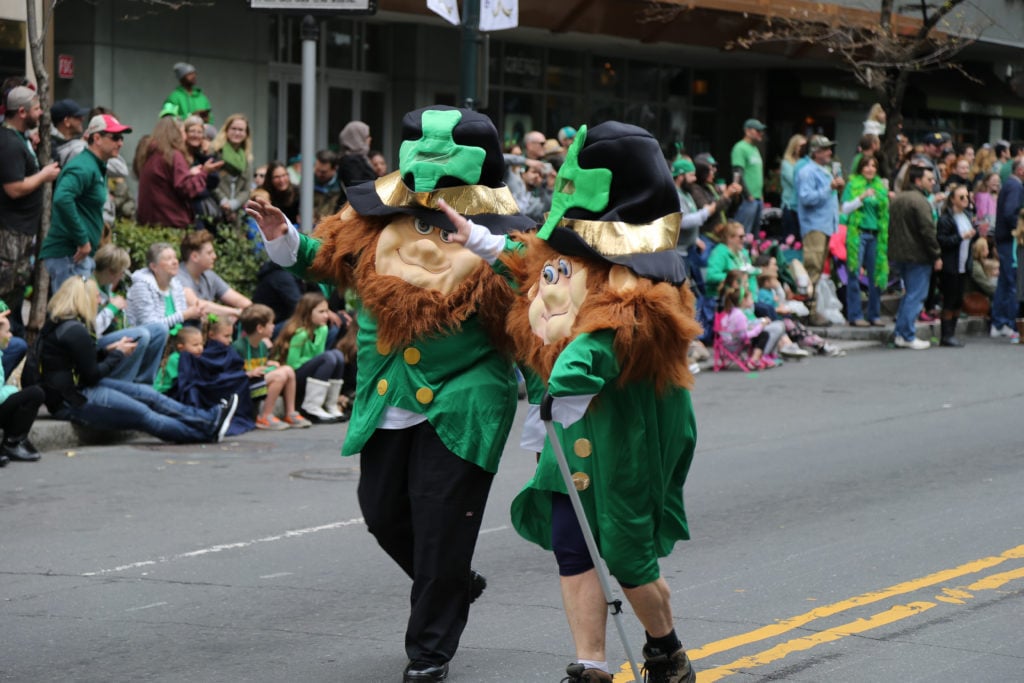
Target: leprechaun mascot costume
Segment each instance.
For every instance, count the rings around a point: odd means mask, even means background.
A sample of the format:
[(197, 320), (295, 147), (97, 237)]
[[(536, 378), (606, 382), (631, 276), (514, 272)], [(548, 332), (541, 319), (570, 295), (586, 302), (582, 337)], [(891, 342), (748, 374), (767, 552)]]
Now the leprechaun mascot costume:
[(502, 181), (504, 165), (498, 134), (490, 119), (473, 111), (437, 106), (410, 112), (404, 118), (399, 172), (348, 189), (348, 206), (318, 225), (312, 237), (299, 234), (276, 209), (264, 203), (250, 203), (246, 210), (260, 223), (271, 259), (301, 274), (356, 289), (359, 296), (357, 382), (353, 411), (342, 455), (361, 453), (358, 497), (368, 528), (381, 546), (413, 580), (405, 646), (409, 661), (403, 681), (443, 681), (467, 620), (469, 604), (486, 584), (470, 567), (489, 489), (515, 414), (518, 395), (504, 323), (513, 298), (509, 286), (483, 260), (450, 240), (455, 228), (438, 207), (440, 200), (501, 236), (509, 229), (531, 227)]
[[(537, 235), (518, 235), (519, 244), (492, 235), (487, 229), (449, 214), (460, 229), (456, 239), (493, 264), (498, 258), (516, 279), (519, 293), (507, 325), (519, 356), (547, 383), (557, 433), (601, 555), (620, 584), (646, 630), (645, 681), (694, 683), (696, 675), (675, 632), (668, 585), (660, 576), (658, 559), (667, 555), (676, 541), (689, 538), (682, 492), (695, 447), (696, 429), (688, 388), (693, 382), (686, 359), (688, 344), (701, 332), (693, 317), (693, 297), (685, 284), (685, 268), (675, 248), (681, 222), (678, 195), (656, 140), (646, 130), (612, 121), (579, 131), (557, 176), (550, 215)], [(608, 608), (549, 441), (545, 442), (535, 475), (512, 503), (512, 522), (523, 537), (555, 553), (561, 578), (564, 603), (579, 660), (568, 668), (569, 681), (612, 681), (605, 655), (605, 633)]]

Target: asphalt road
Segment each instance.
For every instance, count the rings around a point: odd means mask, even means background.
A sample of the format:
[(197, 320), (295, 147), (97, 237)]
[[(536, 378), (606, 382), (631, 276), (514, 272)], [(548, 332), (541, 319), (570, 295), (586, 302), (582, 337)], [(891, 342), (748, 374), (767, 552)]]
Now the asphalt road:
[[(864, 350), (840, 359), (811, 359), (753, 376), (732, 372), (699, 375), (694, 395), (699, 427), (698, 453), (685, 492), (693, 535), (661, 564), (671, 586), (678, 633), (701, 672), (699, 681), (911, 682), (1024, 680), (1024, 445), (1021, 441), (1024, 348), (975, 338), (965, 350)], [(142, 443), (47, 453), (38, 465), (14, 463), (0, 473), (0, 681), (385, 681), (401, 681), (409, 582), (366, 533), (355, 497), (359, 460), (338, 458), (343, 426), (273, 434), (255, 432), (223, 445), (201, 448)], [(532, 456), (511, 445), (490, 499), (475, 563), (491, 584), (473, 609), (450, 681), (558, 681), (574, 655), (563, 615), (553, 557), (520, 539), (509, 525), (508, 504), (532, 470)], [(623, 669), (616, 682), (633, 680), (613, 628), (609, 625), (609, 659)], [(629, 610), (623, 617), (638, 657), (643, 630)]]

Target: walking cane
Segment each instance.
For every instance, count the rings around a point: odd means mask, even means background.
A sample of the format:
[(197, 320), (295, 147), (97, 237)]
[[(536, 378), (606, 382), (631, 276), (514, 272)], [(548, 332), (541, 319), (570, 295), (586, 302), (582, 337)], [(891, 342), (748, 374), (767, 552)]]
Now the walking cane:
[(606, 602), (613, 619), (636, 682), (640, 682), (641, 678), (634, 659), (621, 621), (622, 601), (613, 598), (608, 576), (591, 530), (564, 453), (552, 421), (552, 410), (553, 398), (546, 393), (540, 407), (540, 416), (545, 426), (548, 437), (555, 455), (570, 499), (598, 577)]

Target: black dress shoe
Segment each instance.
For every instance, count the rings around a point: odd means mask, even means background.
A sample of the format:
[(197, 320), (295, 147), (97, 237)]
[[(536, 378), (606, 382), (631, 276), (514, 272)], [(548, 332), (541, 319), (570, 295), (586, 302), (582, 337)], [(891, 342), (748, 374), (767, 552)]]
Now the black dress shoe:
[(474, 570), (471, 570), (470, 603), (472, 603), (480, 596), (487, 586), (487, 582), (485, 577)]
[(418, 683), (434, 681), (442, 681), (446, 680), (449, 670), (448, 663), (438, 664), (434, 664), (418, 661), (413, 661), (408, 664), (404, 673), (403, 683)]
[(29, 440), (27, 436), (17, 437), (5, 438), (0, 446), (0, 456), (4, 456), (12, 460), (27, 462), (32, 462), (40, 460), (41, 456), (40, 454)]

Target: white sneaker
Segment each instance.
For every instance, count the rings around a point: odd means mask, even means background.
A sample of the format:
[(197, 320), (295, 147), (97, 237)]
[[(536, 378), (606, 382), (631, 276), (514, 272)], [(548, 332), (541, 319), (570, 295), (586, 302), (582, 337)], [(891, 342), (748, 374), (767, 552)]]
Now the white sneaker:
[(806, 357), (810, 355), (808, 351), (799, 347), (796, 343), (791, 343), (780, 349), (780, 354), (787, 357)]
[(894, 338), (894, 345), (898, 348), (906, 348), (914, 350), (922, 350), (930, 348), (930, 342), (924, 340), (918, 339), (907, 340), (897, 335)]
[(1008, 337), (1012, 337), (1016, 332), (1007, 325), (998, 328), (993, 326), (990, 330), (990, 338)]

